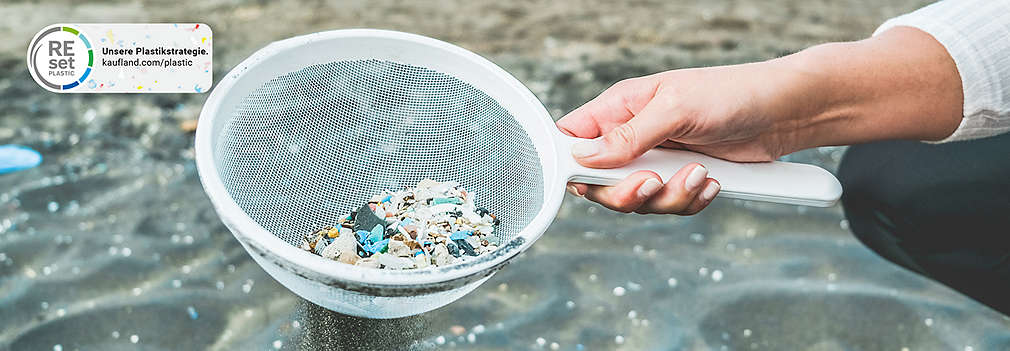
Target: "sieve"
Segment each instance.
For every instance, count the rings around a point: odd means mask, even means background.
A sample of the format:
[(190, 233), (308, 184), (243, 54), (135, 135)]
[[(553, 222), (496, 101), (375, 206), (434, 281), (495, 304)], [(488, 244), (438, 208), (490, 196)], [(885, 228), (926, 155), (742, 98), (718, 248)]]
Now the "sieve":
[[(839, 198), (842, 187), (830, 173), (815, 166), (781, 162), (739, 164), (685, 151), (654, 149), (623, 169), (588, 169), (577, 164), (568, 152), (576, 139), (560, 133), (543, 104), (518, 80), (488, 60), (459, 47), (419, 35), (384, 30), (354, 29), (315, 33), (272, 43), (250, 56), (222, 78), (208, 98), (201, 113), (194, 147), (201, 182), (220, 218), (256, 262), (277, 281), (301, 297), (336, 312), (370, 318), (394, 318), (422, 313), (446, 305), (473, 290), (542, 235), (557, 213), (564, 196), (567, 181), (611, 185), (638, 169), (650, 169), (667, 179), (688, 162), (701, 162), (722, 185), (721, 197), (827, 207)], [(412, 186), (424, 178), (458, 182), (476, 196), (475, 203), (497, 214), (502, 223), (496, 233), (503, 243), (498, 250), (463, 263), (430, 269), (398, 271), (362, 268), (325, 259), (297, 248), (301, 236), (336, 221), (382, 190)]]

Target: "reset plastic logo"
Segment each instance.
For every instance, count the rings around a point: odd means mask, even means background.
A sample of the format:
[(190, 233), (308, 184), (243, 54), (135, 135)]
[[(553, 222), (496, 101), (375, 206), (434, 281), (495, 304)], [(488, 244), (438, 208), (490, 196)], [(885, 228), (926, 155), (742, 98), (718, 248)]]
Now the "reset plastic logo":
[(73, 89), (85, 81), (92, 72), (94, 61), (94, 53), (90, 42), (84, 33), (72, 27), (56, 25), (42, 30), (34, 37), (29, 47), (27, 60), (31, 74), (37, 83), (49, 90), (57, 92)]

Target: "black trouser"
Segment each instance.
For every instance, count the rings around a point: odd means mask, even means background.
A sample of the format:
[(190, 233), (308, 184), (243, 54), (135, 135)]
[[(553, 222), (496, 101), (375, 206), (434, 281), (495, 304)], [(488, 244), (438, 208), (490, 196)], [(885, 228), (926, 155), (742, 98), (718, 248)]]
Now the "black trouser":
[(846, 152), (839, 169), (839, 176), (844, 188), (843, 205), (852, 230), (857, 238), (886, 259), (945, 284), (1005, 314), (1010, 315), (1010, 133), (979, 140), (934, 145), (911, 141), (893, 141), (853, 146)]

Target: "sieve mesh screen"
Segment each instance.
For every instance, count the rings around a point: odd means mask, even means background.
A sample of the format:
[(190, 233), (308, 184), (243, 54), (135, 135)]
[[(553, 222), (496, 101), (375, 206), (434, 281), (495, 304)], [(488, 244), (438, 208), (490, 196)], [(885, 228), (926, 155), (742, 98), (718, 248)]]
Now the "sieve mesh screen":
[(217, 137), (213, 153), (222, 183), (238, 206), (261, 226), (286, 242), (297, 245), (304, 234), (335, 222), (382, 190), (413, 186), (423, 178), (457, 181), (477, 196), (475, 203), (492, 211), (501, 219), (498, 236), (509, 241), (536, 217), (542, 205), (545, 182), (537, 149), (521, 125), (493, 98), (457, 78), (426, 68), (380, 60), (354, 60), (314, 65), (274, 78), (253, 91), (239, 103)]

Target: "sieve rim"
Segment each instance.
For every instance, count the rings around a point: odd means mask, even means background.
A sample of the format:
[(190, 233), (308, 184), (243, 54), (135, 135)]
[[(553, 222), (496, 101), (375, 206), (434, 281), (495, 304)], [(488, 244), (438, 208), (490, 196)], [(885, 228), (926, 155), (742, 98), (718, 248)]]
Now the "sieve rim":
[[(212, 90), (201, 111), (195, 141), (196, 164), (201, 183), (219, 217), (237, 239), (257, 248), (256, 253), (287, 268), (294, 274), (338, 288), (374, 294), (387, 287), (397, 295), (420, 291), (434, 292), (451, 289), (482, 278), (493, 273), (532, 245), (544, 232), (556, 216), (564, 196), (564, 180), (556, 165), (557, 139), (551, 131), (558, 131), (547, 110), (531, 91), (513, 76), (486, 58), (452, 44), (424, 36), (396, 31), (373, 29), (342, 29), (299, 36), (275, 42), (255, 52), (232, 69)], [(214, 122), (218, 117), (222, 102), (247, 72), (271, 57), (286, 50), (320, 41), (343, 38), (390, 39), (422, 45), (466, 61), (498, 80), (522, 98), (524, 103), (536, 110), (540, 117), (525, 117), (547, 128), (549, 136), (532, 142), (541, 159), (543, 170), (544, 199), (540, 210), (510, 243), (512, 248), (503, 247), (500, 254), (479, 256), (474, 260), (439, 268), (401, 271), (363, 268), (332, 261), (302, 250), (288, 243), (264, 228), (241, 209), (228, 192), (220, 178), (213, 154)]]

